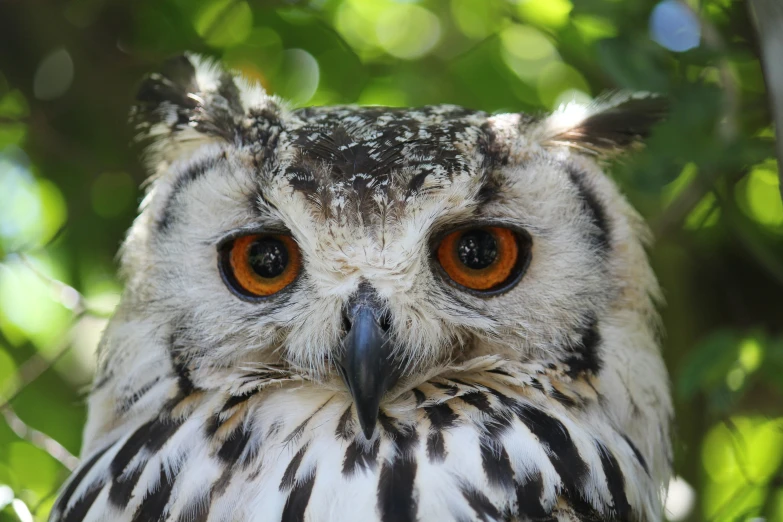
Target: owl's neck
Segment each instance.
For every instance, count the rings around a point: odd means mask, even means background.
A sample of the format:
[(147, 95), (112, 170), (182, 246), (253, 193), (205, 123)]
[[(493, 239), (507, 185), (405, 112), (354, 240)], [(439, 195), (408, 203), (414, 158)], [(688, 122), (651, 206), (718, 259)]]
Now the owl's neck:
[[(284, 367), (266, 366), (227, 375), (223, 389), (201, 390), (175, 372), (149, 373), (150, 382), (116, 403), (107, 396), (121, 390), (107, 383), (97, 386), (91, 397), (91, 420), (103, 405), (116, 405), (103, 427), (93, 426), (85, 457), (94, 456), (118, 476), (101, 487), (113, 487), (109, 509), (133, 512), (152, 491), (175, 490), (178, 477), (189, 476), (189, 485), (164, 507), (171, 516), (199, 503), (204, 491), (210, 492), (213, 510), (229, 509), (215, 500), (224, 495), (240, 495), (244, 501), (223, 514), (244, 521), (256, 495), (267, 503), (278, 497), (287, 510), (292, 498), (315, 513), (333, 510), (343, 499), (326, 484), (369, 484), (378, 496), (355, 506), (357, 516), (371, 517), (392, 507), (383, 503), (386, 496), (413, 515), (427, 520), (428, 510), (460, 509), (533, 516), (550, 515), (559, 520), (587, 514), (608, 520), (655, 520), (661, 518), (657, 468), (643, 440), (633, 437), (615, 423), (601, 395), (599, 379), (561, 364), (519, 363), (496, 357), (480, 357), (422, 380), (405, 382), (384, 401), (375, 435), (367, 442), (359, 429), (349, 394), (336, 383), (311, 383)], [(173, 470), (158, 480), (157, 467)], [(132, 487), (120, 487), (133, 477)]]

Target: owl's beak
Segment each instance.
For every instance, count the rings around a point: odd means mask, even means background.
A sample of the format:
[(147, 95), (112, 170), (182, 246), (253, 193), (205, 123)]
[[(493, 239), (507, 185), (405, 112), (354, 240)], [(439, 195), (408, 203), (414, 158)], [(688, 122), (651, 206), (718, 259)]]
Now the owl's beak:
[(344, 341), (344, 354), (340, 364), (343, 377), (355, 403), (357, 414), (363, 433), (368, 440), (373, 436), (379, 412), (380, 401), (388, 389), (395, 384), (399, 374), (392, 357), (392, 348), (388, 333), (389, 325), (385, 318), (375, 291), (368, 284), (363, 283), (344, 311), (344, 327), (346, 331)]

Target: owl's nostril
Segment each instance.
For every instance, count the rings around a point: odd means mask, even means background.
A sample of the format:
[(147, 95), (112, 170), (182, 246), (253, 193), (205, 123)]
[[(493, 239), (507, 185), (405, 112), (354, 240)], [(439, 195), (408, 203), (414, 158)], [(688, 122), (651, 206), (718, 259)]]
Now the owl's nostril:
[(348, 314), (344, 313), (342, 319), (342, 325), (343, 333), (346, 334), (351, 331), (352, 326), (352, 322)]
[[(377, 319), (377, 323), (383, 332), (388, 332), (391, 328), (392, 324), (392, 320), (391, 316), (388, 312), (384, 312)], [(342, 317), (342, 328), (343, 334), (347, 334), (351, 331), (353, 324), (350, 316), (345, 312)]]
[(384, 332), (388, 332), (391, 327), (391, 316), (387, 310), (380, 316), (379, 320), (379, 325)]

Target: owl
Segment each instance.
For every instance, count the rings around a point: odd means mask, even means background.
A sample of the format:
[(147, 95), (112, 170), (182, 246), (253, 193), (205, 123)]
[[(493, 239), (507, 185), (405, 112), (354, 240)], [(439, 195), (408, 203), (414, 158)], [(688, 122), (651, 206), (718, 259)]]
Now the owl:
[(263, 89), (207, 60), (189, 55), (173, 59), (142, 83), (132, 118), (138, 128), (151, 174), (147, 195), (120, 253), (126, 292), (100, 343), (97, 375), (90, 394), (81, 465), (59, 493), (50, 521), (186, 522), (660, 521), (671, 459), (668, 431), (672, 412), (666, 371), (659, 352), (657, 306), (660, 292), (645, 255), (646, 228), (603, 170), (606, 157), (633, 147), (664, 114), (664, 104), (655, 97), (619, 93), (588, 106), (569, 105), (549, 115), (493, 114), (447, 105), (407, 108), (337, 106), (293, 109)]

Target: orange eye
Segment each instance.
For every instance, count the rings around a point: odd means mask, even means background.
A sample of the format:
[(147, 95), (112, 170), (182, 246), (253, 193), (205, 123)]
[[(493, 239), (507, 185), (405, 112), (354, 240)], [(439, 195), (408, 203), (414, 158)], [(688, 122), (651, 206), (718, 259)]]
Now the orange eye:
[(291, 236), (279, 234), (255, 234), (236, 238), (221, 249), (221, 271), (227, 283), (239, 294), (249, 297), (264, 297), (272, 295), (282, 290), (291, 284), (299, 274), (301, 269), (301, 257), (299, 248)]
[(437, 258), (444, 271), (455, 282), (468, 289), (485, 293), (492, 293), (505, 290), (518, 281), (529, 263), (531, 242), (529, 236), (518, 233), (506, 228), (489, 226), (483, 227), (463, 229), (452, 232), (442, 239), (437, 248)]

